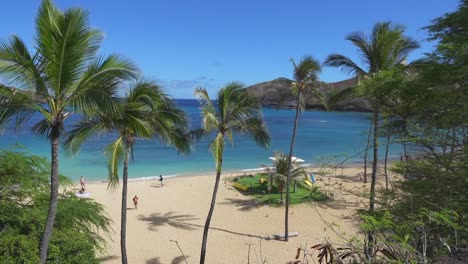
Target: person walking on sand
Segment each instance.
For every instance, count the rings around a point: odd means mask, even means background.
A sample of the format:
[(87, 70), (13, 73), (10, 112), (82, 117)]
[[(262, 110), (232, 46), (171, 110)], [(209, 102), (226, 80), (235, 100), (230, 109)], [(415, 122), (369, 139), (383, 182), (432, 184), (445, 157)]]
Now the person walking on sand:
[(161, 187), (165, 186), (163, 184), (163, 177), (161, 174), (159, 177), (159, 182)]
[(137, 195), (135, 195), (133, 199), (134, 207), (137, 211), (138, 209), (138, 201), (139, 199)]
[(81, 188), (82, 190), (86, 190), (85, 185), (84, 177), (82, 175), (80, 178), (80, 182)]

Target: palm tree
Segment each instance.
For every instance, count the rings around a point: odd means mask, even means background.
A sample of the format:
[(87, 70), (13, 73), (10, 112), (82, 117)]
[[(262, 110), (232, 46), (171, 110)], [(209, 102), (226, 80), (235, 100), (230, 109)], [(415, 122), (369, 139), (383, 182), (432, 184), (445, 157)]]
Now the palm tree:
[[(358, 50), (362, 61), (365, 67), (362, 68), (348, 57), (337, 53), (332, 54), (327, 57), (324, 63), (325, 66), (337, 67), (360, 78), (371, 78), (380, 71), (387, 70), (404, 63), (409, 53), (420, 46), (418, 43), (409, 37), (404, 35), (404, 28), (401, 26), (392, 26), (390, 22), (376, 23), (370, 36), (367, 36), (363, 33), (352, 33), (346, 37)], [(372, 168), (369, 212), (374, 212), (375, 202), (375, 190), (378, 156), (378, 134), (379, 106), (377, 102), (377, 98), (372, 98), (373, 104), (373, 163)], [(373, 238), (369, 235), (369, 241), (372, 245)]]
[(294, 81), (292, 89), (297, 96), (296, 103), (296, 111), (289, 153), (288, 161), (286, 187), (286, 195), (285, 218), (285, 241), (288, 241), (288, 233), (289, 205), (290, 201), (289, 200), (290, 192), (289, 188), (291, 180), (292, 158), (294, 151), (294, 147), (299, 118), (299, 115), (305, 107), (303, 94), (306, 92), (310, 92), (317, 97), (323, 102), (323, 97), (320, 91), (317, 89), (318, 85), (318, 74), (321, 70), (320, 63), (316, 60), (309, 56), (304, 56), (297, 65), (294, 60), (291, 59), (294, 69), (293, 71)]
[(156, 138), (163, 142), (175, 146), (178, 151), (185, 152), (190, 151), (190, 140), (186, 131), (187, 125), (187, 120), (185, 115), (155, 83), (140, 81), (130, 88), (125, 97), (118, 100), (117, 104), (117, 111), (107, 112), (101, 112), (92, 118), (79, 122), (69, 134), (65, 143), (69, 151), (76, 154), (84, 141), (92, 136), (113, 132), (118, 133), (117, 139), (104, 148), (108, 158), (109, 188), (115, 188), (119, 182), (118, 168), (123, 159), (122, 188), (121, 227), (121, 249), (122, 263), (127, 263), (126, 244), (126, 222), (128, 167), (129, 159), (133, 157), (133, 150), (137, 138), (146, 139)]
[[(273, 168), (266, 167), (266, 171), (270, 176), (270, 182), (273, 178), (277, 186), (280, 193), (280, 202), (284, 204), (283, 194), (285, 189), (287, 185), (287, 180), (289, 161), (289, 156), (283, 153), (275, 153), (275, 157), (273, 163)], [(303, 177), (305, 180), (308, 176), (308, 173), (304, 168), (300, 167), (297, 162), (293, 161), (292, 163), (292, 167), (290, 175), (292, 179), (296, 180), (298, 178)]]
[(259, 146), (268, 147), (270, 140), (270, 136), (264, 123), (261, 110), (261, 106), (257, 100), (249, 96), (243, 85), (237, 82), (232, 82), (220, 89), (214, 102), (212, 102), (206, 89), (200, 87), (195, 89), (195, 94), (200, 100), (203, 119), (203, 127), (206, 133), (216, 132), (216, 136), (210, 145), (210, 149), (214, 156), (216, 164), (216, 178), (209, 212), (205, 223), (202, 242), (200, 260), (201, 264), (205, 262), (206, 247), (209, 227), (214, 208), (222, 169), (224, 148), (226, 138), (233, 143), (233, 133), (245, 133), (250, 135)]
[(7, 83), (0, 86), (2, 99), (0, 104), (1, 110), (1, 122), (6, 122), (16, 117), (16, 121), (21, 123), (34, 113), (40, 114), (44, 118), (33, 127), (35, 132), (48, 139), (51, 145), (51, 192), (49, 209), (40, 245), (40, 257), (41, 263), (45, 263), (47, 256), (47, 251), (55, 220), (58, 199), (59, 173), (59, 150), (60, 140), (64, 134), (64, 125), (71, 113), (79, 113), (85, 116), (92, 116), (97, 109), (101, 108), (110, 110), (114, 108), (112, 99), (118, 86), (122, 81), (134, 78), (135, 74), (135, 67), (129, 62), (116, 55), (102, 56), (96, 56), (103, 36), (101, 32), (90, 27), (87, 12), (80, 8), (72, 8), (62, 12), (54, 6), (51, 0), (44, 0), (40, 6), (36, 20), (35, 50), (31, 53), (22, 39), (14, 35), (8, 39), (0, 41), (0, 74)]

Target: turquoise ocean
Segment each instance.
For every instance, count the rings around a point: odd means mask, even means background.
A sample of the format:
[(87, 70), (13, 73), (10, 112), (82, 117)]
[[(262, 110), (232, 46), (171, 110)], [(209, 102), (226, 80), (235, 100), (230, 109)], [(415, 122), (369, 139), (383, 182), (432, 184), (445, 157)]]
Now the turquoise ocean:
[[(300, 117), (295, 148), (295, 156), (300, 157), (313, 166), (318, 166), (318, 163), (331, 159), (338, 161), (346, 160), (348, 164), (362, 161), (363, 157), (362, 151), (366, 145), (371, 113), (345, 112), (305, 111)], [(179, 154), (174, 148), (167, 146), (156, 140), (137, 140), (134, 150), (135, 160), (130, 162), (129, 171), (129, 178), (149, 178), (161, 175), (170, 176), (179, 176), (200, 174), (214, 171), (215, 162), (209, 150), (210, 138), (205, 138), (195, 145), (193, 151), (188, 155)], [(276, 151), (288, 153), (295, 114), (295, 110), (263, 108), (264, 117), (272, 137), (271, 146), (266, 150), (259, 147), (251, 140), (247, 136), (239, 135), (235, 137), (233, 145), (226, 144), (223, 167), (223, 171), (231, 171), (260, 168), (264, 164), (270, 164), (269, 158)], [(88, 180), (105, 180), (107, 176), (106, 160), (103, 153), (104, 147), (115, 138), (115, 135), (105, 135), (92, 139), (84, 145), (79, 153), (73, 157), (66, 155), (61, 151), (59, 166), (60, 173), (74, 179), (84, 176)], [(34, 134), (31, 130), (31, 126), (37, 122), (38, 117), (33, 117), (27, 124), (20, 129), (6, 127), (0, 137), (0, 147), (4, 149), (16, 144), (21, 144), (26, 152), (50, 158), (50, 145), (48, 141)], [(188, 113), (192, 128), (198, 128), (201, 124), (201, 118), (198, 101), (189, 99), (177, 99), (177, 104)], [(402, 151), (400, 145), (392, 145), (390, 149), (390, 158), (394, 159), (399, 157)], [(380, 156), (382, 160), (384, 151), (382, 146)], [(74, 118), (69, 119), (68, 125), (72, 124)]]

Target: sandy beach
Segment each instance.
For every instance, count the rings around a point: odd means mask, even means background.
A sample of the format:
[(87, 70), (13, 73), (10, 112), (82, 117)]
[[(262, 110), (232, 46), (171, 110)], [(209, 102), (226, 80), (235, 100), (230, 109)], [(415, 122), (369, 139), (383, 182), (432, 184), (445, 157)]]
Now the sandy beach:
[[(291, 211), (289, 232), (298, 232), (299, 236), (290, 238), (288, 242), (261, 239), (266, 236), (284, 233), (284, 207), (260, 205), (250, 197), (242, 195), (223, 180), (220, 185), (208, 239), (207, 263), (246, 263), (250, 246), (250, 263), (261, 263), (260, 258), (266, 259), (268, 263), (284, 263), (294, 259), (297, 248), (314, 245), (328, 239), (340, 244), (339, 236), (343, 235), (348, 237), (358, 232), (354, 218), (356, 209), (366, 205), (368, 199), (358, 198), (354, 193), (364, 192), (369, 184), (361, 183), (359, 177), (360, 168), (347, 168), (322, 177), (318, 176), (318, 183), (324, 191), (331, 191), (333, 198), (325, 202), (293, 205)], [(198, 263), (204, 223), (208, 211), (214, 183), (214, 175), (200, 176), (166, 178), (164, 187), (160, 187), (157, 180), (130, 181), (128, 186), (127, 249), (129, 263), (184, 263), (184, 259), (175, 242), (176, 240), (187, 258), (188, 263)], [(108, 240), (107, 252), (100, 257), (101, 263), (120, 263), (120, 221), (121, 189), (108, 190), (105, 182), (87, 183), (87, 191), (91, 193), (91, 197), (105, 206), (107, 212), (114, 222), (112, 226), (115, 232)], [(137, 194), (139, 198), (138, 210), (133, 209), (132, 197)], [(337, 225), (335, 231), (331, 230), (330, 225)]]

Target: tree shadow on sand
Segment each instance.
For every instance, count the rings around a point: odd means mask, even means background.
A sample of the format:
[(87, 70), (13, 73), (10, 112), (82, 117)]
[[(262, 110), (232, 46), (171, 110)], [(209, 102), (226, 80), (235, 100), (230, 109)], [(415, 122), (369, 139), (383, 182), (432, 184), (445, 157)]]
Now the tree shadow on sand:
[(185, 261), (186, 257), (188, 260), (188, 256), (185, 256), (185, 259), (184, 256), (177, 256), (179, 257), (175, 257), (171, 262), (171, 264), (179, 264), (187, 262)]
[(337, 210), (342, 210), (346, 209), (359, 207), (359, 203), (353, 200), (347, 199), (330, 199), (328, 200), (327, 200), (320, 202), (322, 208), (328, 207), (329, 208)]
[[(257, 235), (256, 235), (245, 233), (238, 232), (225, 229), (215, 227), (211, 227), (208, 229), (212, 230), (219, 231), (231, 234), (242, 236), (257, 238), (264, 238), (264, 237)], [(200, 228), (204, 228), (204, 226), (196, 224), (187, 224), (189, 225)]]
[(106, 256), (98, 258), (99, 263), (103, 263), (108, 261), (117, 260), (115, 259), (120, 259), (120, 256), (113, 255), (111, 256)]
[[(157, 231), (157, 227), (167, 225), (180, 229), (191, 231), (189, 230), (195, 230), (198, 228), (204, 228), (204, 226), (197, 224), (189, 223), (186, 221), (200, 220), (192, 215), (182, 214), (184, 215), (175, 215), (175, 213), (171, 211), (164, 214), (158, 213), (154, 213), (146, 217), (142, 215), (138, 216), (139, 221), (144, 221), (149, 223), (149, 229), (153, 231)], [(214, 230), (236, 235), (243, 236), (258, 238), (262, 238), (261, 236), (250, 234), (233, 231), (214, 227), (210, 227), (210, 230)]]
[(146, 260), (146, 264), (162, 264), (162, 262), (160, 262), (160, 258), (158, 257), (154, 257), (156, 258), (153, 258)]
[(340, 181), (345, 182), (357, 183), (362, 182), (359, 175), (355, 176), (357, 175), (352, 176), (348, 175), (335, 175), (330, 178), (337, 180), (336, 179), (342, 180)]
[(200, 218), (197, 218), (192, 215), (185, 214), (179, 215), (175, 215), (175, 212), (170, 211), (164, 214), (158, 213), (154, 213), (148, 216), (144, 216), (142, 215), (138, 216), (138, 219), (149, 223), (149, 229), (153, 231), (157, 231), (157, 227), (167, 225), (180, 229), (187, 230), (192, 230), (197, 229), (188, 223), (185, 222), (190, 221), (197, 220)]
[(226, 202), (219, 203), (222, 204), (234, 204), (237, 208), (238, 210), (243, 211), (250, 211), (259, 207), (260, 204), (256, 201), (252, 199), (246, 199), (226, 198)]
[[(175, 257), (171, 262), (171, 264), (178, 264), (185, 263), (185, 261), (184, 256), (177, 256), (179, 257)], [(154, 257), (156, 258), (153, 258), (146, 260), (146, 264), (162, 264), (159, 257)], [(185, 256), (185, 258), (188, 258), (188, 256)]]

